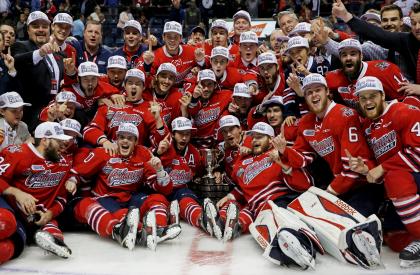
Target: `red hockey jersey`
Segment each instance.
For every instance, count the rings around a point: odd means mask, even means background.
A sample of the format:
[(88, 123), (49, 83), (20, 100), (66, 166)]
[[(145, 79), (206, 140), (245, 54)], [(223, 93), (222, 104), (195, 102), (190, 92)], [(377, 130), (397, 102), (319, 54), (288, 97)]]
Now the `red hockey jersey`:
[(178, 88), (172, 88), (164, 98), (160, 98), (155, 96), (155, 95), (152, 91), (148, 89), (143, 92), (143, 99), (146, 101), (155, 101), (160, 104), (161, 108), (161, 114), (162, 118), (167, 126), (171, 128), (171, 123), (176, 117), (182, 116), (181, 107), (179, 100), (183, 95)]

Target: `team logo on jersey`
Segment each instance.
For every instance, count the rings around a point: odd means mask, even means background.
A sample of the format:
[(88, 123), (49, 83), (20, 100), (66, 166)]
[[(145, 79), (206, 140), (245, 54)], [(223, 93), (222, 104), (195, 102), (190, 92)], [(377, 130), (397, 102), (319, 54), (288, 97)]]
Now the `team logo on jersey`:
[(57, 186), (65, 175), (66, 173), (65, 171), (52, 173), (51, 170), (47, 170), (37, 173), (33, 174), (26, 179), (25, 184), (27, 187), (32, 188), (45, 188)]
[(329, 137), (322, 140), (318, 142), (319, 141), (311, 141), (309, 142), (312, 148), (322, 157), (323, 157), (333, 152), (335, 148), (334, 143), (332, 136), (329, 136)]
[(379, 70), (383, 71), (389, 67), (390, 65), (390, 63), (383, 61), (378, 63), (374, 66), (380, 69)]
[(220, 115), (220, 107), (216, 107), (218, 108), (208, 110), (206, 111), (200, 110), (197, 115), (194, 122), (195, 122), (196, 126), (202, 126), (206, 124), (216, 120)]
[(303, 134), (305, 136), (315, 136), (315, 130), (307, 130), (309, 129), (305, 130), (304, 129)]
[(21, 152), (22, 150), (21, 151), (21, 146), (19, 145), (14, 145), (10, 146), (6, 149), (11, 153)]
[(354, 111), (352, 109), (348, 108), (344, 108), (342, 111), (343, 115), (347, 117), (353, 116), (354, 115)]
[(267, 169), (272, 166), (273, 163), (269, 157), (267, 157), (263, 159), (262, 160), (253, 162), (253, 163), (246, 167), (244, 171), (243, 178), (244, 184), (248, 185), (253, 179), (263, 171)]
[(340, 94), (345, 93), (349, 94), (351, 93), (351, 89), (350, 91), (349, 87), (338, 87), (338, 89), (337, 89)]
[(102, 169), (103, 173), (108, 174), (110, 174), (113, 169), (113, 167), (109, 165), (105, 165)]
[(31, 168), (32, 171), (41, 171), (45, 170), (45, 167), (42, 165), (32, 165)]
[(192, 181), (193, 177), (193, 175), (191, 171), (179, 170), (172, 170), (169, 174), (170, 177), (174, 185), (177, 185), (186, 184)]
[(129, 171), (128, 168), (122, 168), (124, 169), (116, 168), (111, 171), (111, 172), (108, 177), (108, 182), (109, 186), (117, 186), (134, 184), (140, 181), (141, 178), (143, 174), (143, 169)]
[(120, 111), (116, 111), (118, 112), (115, 112), (111, 119), (111, 120), (109, 123), (109, 128), (118, 127), (120, 124), (125, 123), (130, 123), (135, 125), (136, 126), (141, 125), (139, 124), (143, 121), (142, 117), (136, 114), (128, 114), (124, 112)]
[(397, 135), (394, 129), (393, 131), (389, 132), (378, 138), (373, 138), (368, 141), (374, 153), (376, 158), (378, 158), (383, 155), (395, 148), (397, 144)]

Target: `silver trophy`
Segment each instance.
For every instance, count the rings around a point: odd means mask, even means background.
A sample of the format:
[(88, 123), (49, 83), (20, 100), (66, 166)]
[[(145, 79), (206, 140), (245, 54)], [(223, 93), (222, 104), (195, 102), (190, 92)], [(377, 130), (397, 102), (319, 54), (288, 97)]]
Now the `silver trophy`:
[(203, 176), (202, 181), (203, 179), (203, 184), (208, 185), (212, 185), (216, 184), (215, 177), (213, 174), (213, 172), (216, 166), (218, 161), (217, 158), (217, 151), (213, 149), (202, 149), (200, 150), (203, 156), (204, 162), (206, 169), (207, 173)]

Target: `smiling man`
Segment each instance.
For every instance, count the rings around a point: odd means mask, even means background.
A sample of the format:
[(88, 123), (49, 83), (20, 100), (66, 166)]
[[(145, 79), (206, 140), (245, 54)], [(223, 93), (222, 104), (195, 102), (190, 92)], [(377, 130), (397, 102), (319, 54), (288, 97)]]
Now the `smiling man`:
[(60, 51), (64, 52), (67, 58), (68, 58), (72, 57), (76, 55), (76, 49), (72, 46), (64, 41), (66, 41), (66, 40), (69, 36), (73, 27), (73, 21), (72, 17), (68, 14), (64, 13), (59, 13), (54, 17), (53, 22), (51, 27), (52, 33), (53, 37), (54, 35), (55, 40), (60, 48)]

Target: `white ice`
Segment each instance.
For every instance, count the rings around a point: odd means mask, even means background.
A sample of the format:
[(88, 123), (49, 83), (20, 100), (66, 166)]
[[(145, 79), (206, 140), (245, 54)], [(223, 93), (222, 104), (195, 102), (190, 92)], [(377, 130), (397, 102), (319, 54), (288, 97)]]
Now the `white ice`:
[[(58, 274), (73, 275), (80, 274), (158, 274), (173, 275), (236, 275), (259, 274), (263, 275), (296, 274), (302, 274), (302, 270), (283, 267), (272, 264), (262, 257), (262, 250), (248, 233), (226, 244), (211, 238), (201, 231), (182, 222), (182, 234), (176, 239), (160, 244), (155, 252), (142, 247), (137, 247), (132, 251), (122, 248), (114, 240), (101, 238), (95, 234), (87, 232), (75, 233), (65, 233), (65, 241), (74, 253), (70, 259), (61, 259), (56, 256), (44, 253), (41, 249), (35, 246), (26, 247), (23, 253), (20, 257), (0, 266), (0, 274)], [(309, 274), (335, 274), (339, 275), (354, 274), (420, 274), (420, 268), (414, 269), (401, 269), (399, 265), (398, 254), (391, 251), (385, 246), (382, 253), (385, 269), (371, 271), (340, 262), (328, 255), (317, 255), (315, 271), (303, 271)]]

